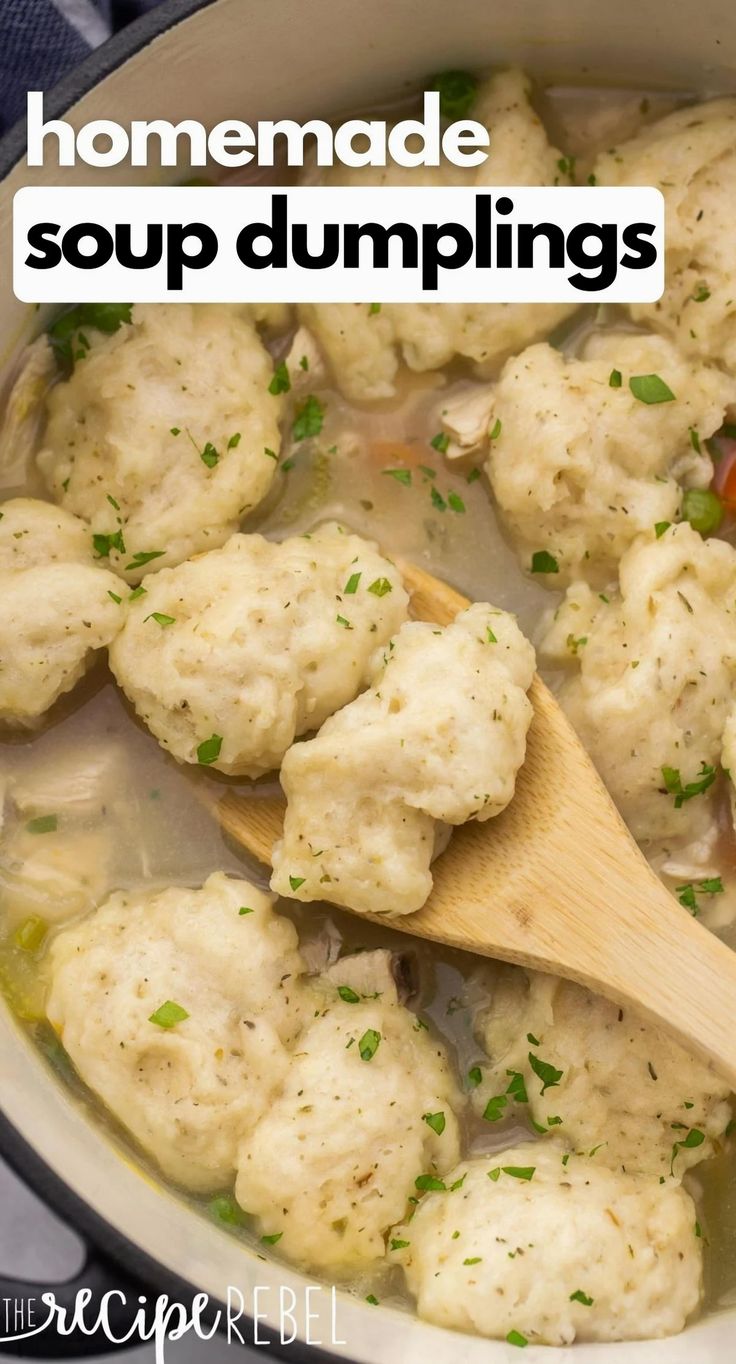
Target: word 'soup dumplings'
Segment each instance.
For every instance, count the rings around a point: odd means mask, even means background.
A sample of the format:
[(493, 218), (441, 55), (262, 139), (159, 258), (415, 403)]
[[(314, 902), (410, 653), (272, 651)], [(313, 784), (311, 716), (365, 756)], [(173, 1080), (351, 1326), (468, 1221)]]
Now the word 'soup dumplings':
[[(490, 131), (490, 156), (480, 167), (327, 169), (306, 158), (302, 184), (656, 184), (667, 199), (667, 290), (656, 304), (604, 308), (530, 304), (80, 305), (49, 316), (18, 362), (0, 431), (0, 985), (39, 1049), (127, 1154), (260, 1256), (275, 1255), (368, 1301), (516, 1346), (643, 1339), (674, 1334), (735, 1292), (732, 1097), (718, 1075), (651, 1024), (574, 984), (424, 943), (395, 932), (432, 895), (433, 871), (457, 825), (502, 819), (524, 766), (535, 662), (556, 693), (644, 854), (682, 908), (736, 948), (736, 701), (736, 239), (733, 232), (736, 101), (628, 91), (539, 89), (515, 69), (479, 78), (453, 71), (435, 79), (445, 120), (471, 114)], [(217, 812), (287, 797), (272, 877), (220, 828)], [(402, 560), (457, 586), (474, 604), (445, 626), (421, 621), (403, 580)]]

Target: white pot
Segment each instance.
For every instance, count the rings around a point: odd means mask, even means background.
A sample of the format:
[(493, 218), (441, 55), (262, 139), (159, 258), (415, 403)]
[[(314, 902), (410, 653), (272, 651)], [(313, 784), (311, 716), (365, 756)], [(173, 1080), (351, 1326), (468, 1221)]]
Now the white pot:
[[(47, 116), (64, 116), (77, 125), (102, 116), (126, 124), (133, 118), (199, 119), (207, 126), (225, 118), (299, 118), (357, 107), (438, 69), (518, 63), (535, 73), (709, 90), (736, 89), (736, 8), (730, 0), (624, 0), (606, 6), (598, 0), (319, 0), (167, 0), (159, 8), (96, 53), (46, 100)], [(224, 1302), (230, 1285), (239, 1287), (249, 1303), (253, 1285), (262, 1285), (261, 1306), (276, 1327), (279, 1284), (296, 1290), (305, 1338), (303, 1277), (248, 1250), (124, 1160), (114, 1144), (52, 1076), (5, 1006), (0, 1002), (0, 1099), (7, 1123), (0, 1124), (0, 1150), (78, 1226), (149, 1287), (177, 1288), (183, 1281)], [(337, 1307), (337, 1333), (347, 1344), (332, 1344), (328, 1302), (311, 1332), (331, 1355), (365, 1364), (490, 1364), (519, 1359), (515, 1347), (436, 1329), (404, 1313), (340, 1294)], [(4, 240), (0, 304), (0, 362), (5, 368), (37, 322), (31, 309), (12, 298), (10, 279), (10, 220), (13, 193), (24, 184), (123, 181), (127, 172), (57, 171), (52, 167), (31, 171), (23, 164), (24, 136), (19, 128), (0, 144), (0, 230)], [(676, 1339), (556, 1350), (530, 1347), (523, 1359), (580, 1364), (720, 1364), (731, 1357), (736, 1330), (736, 1312), (706, 1317)], [(554, 1273), (555, 1249), (549, 1245), (549, 1273)]]

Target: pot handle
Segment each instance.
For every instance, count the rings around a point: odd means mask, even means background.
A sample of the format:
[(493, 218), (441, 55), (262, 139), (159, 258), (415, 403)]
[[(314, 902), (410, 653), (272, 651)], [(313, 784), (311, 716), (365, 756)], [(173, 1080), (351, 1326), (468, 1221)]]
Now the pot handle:
[[(76, 1276), (64, 1283), (37, 1283), (0, 1276), (0, 1354), (29, 1359), (66, 1359), (105, 1354), (141, 1343), (141, 1337), (126, 1340), (137, 1314), (144, 1312), (138, 1298), (146, 1295), (143, 1286), (128, 1277), (110, 1260), (87, 1244), (85, 1262)], [(38, 1329), (49, 1315), (48, 1306), (42, 1300), (42, 1294), (52, 1294), (56, 1303), (65, 1313), (67, 1333), (62, 1333), (52, 1321), (47, 1329)], [(78, 1294), (86, 1289), (91, 1296), (84, 1314), (84, 1329), (76, 1324), (70, 1329)], [(110, 1293), (105, 1311), (112, 1339), (97, 1325), (99, 1308), (104, 1295)]]

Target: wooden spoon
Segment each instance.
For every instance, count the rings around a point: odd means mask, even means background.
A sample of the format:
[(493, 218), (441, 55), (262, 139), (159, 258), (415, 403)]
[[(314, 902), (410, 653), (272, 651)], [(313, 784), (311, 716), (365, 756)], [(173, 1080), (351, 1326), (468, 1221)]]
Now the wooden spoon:
[[(736, 955), (681, 907), (653, 873), (621, 819), (588, 756), (551, 692), (537, 676), (529, 693), (534, 707), (525, 762), (517, 778), (515, 798), (501, 815), (484, 823), (470, 822), (454, 831), (448, 848), (433, 866), (434, 888), (422, 910), (402, 917), (366, 916), (422, 938), (570, 978), (660, 1024), (689, 1049), (714, 1065), (736, 1090)], [(225, 831), (263, 863), (270, 864), (273, 845), (282, 833), (285, 800), (231, 790), (217, 802), (216, 812)], [(415, 617), (445, 625), (470, 603), (461, 595), (417, 567), (399, 563)]]

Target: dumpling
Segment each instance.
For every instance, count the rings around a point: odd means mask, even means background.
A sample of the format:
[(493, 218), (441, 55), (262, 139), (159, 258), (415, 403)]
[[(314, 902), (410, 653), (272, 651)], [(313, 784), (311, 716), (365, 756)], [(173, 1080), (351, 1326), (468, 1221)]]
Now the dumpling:
[(47, 401), (47, 423), (37, 463), (56, 502), (90, 522), (98, 556), (134, 584), (146, 573), (179, 563), (194, 553), (220, 546), (236, 530), (242, 517), (262, 502), (272, 483), (280, 441), (278, 421), (283, 399), (269, 392), (273, 364), (244, 308), (226, 305), (159, 304), (134, 306), (131, 324), (124, 324), (112, 335), (93, 333), (86, 353), (76, 361), (72, 375), (52, 388)]
[(171, 1179), (187, 1189), (213, 1191), (232, 1181), (239, 1141), (269, 1107), (289, 1064), (287, 1048), (301, 1027), (306, 995), (299, 979), (302, 968), (294, 925), (273, 912), (271, 898), (247, 882), (215, 873), (200, 890), (176, 886), (159, 892), (143, 890), (117, 892), (90, 916), (60, 932), (50, 948), (51, 985), (46, 1013), (81, 1077)]
[(645, 185), (660, 188), (664, 197), (666, 217), (665, 263), (667, 284), (663, 296), (656, 302), (629, 306), (633, 319), (673, 336), (683, 351), (722, 363), (732, 373), (736, 373), (736, 253), (733, 246), (733, 186), (736, 175), (736, 99), (726, 98), (683, 108), (640, 130), (636, 136), (602, 155), (596, 166), (597, 181), (605, 185)]
[[(392, 396), (401, 360), (416, 371), (435, 370), (447, 364), (457, 355), (470, 359), (482, 374), (492, 372), (501, 360), (547, 333), (574, 311), (575, 304), (383, 304), (379, 311), (367, 304), (301, 304), (298, 314), (321, 343), (343, 392), (354, 401), (376, 400)], [(368, 167), (359, 169), (307, 167), (302, 180), (312, 184), (389, 184), (550, 185), (567, 178), (564, 159), (548, 140), (543, 124), (530, 103), (531, 81), (519, 70), (499, 71), (481, 84), (470, 115), (491, 129), (491, 144), (488, 158), (480, 167), (464, 170), (446, 162), (438, 168)]]
[(685, 522), (635, 542), (621, 559), (618, 588), (597, 594), (581, 581), (571, 585), (561, 606), (547, 622), (539, 654), (549, 664), (569, 669), (558, 696), (636, 839), (643, 840), (699, 839), (713, 823), (722, 738), (736, 677), (736, 550), (724, 540), (704, 539)]
[(388, 954), (379, 952), (352, 955), (338, 961), (321, 979), (317, 991), (315, 1015), (298, 1040), (281, 1091), (240, 1148), (236, 1195), (242, 1207), (257, 1218), (257, 1225), (290, 1260), (334, 1274), (357, 1273), (383, 1259), (387, 1229), (403, 1214), (421, 1176), (437, 1177), (457, 1162), (459, 1151), (458, 1123), (453, 1109), (461, 1103), (444, 1051), (412, 1013), (400, 1004), (386, 962)]
[(661, 1185), (656, 1177), (619, 1174), (569, 1154), (551, 1138), (543, 1143), (528, 1143), (463, 1162), (444, 1179), (446, 1189), (427, 1193), (410, 1220), (392, 1230), (390, 1259), (402, 1265), (420, 1317), (440, 1326), (509, 1341), (513, 1345), (539, 1344), (563, 1346), (578, 1341), (635, 1340), (667, 1336), (681, 1331), (702, 1299), (702, 1246), (692, 1199), (676, 1180)]
[[(672, 343), (660, 336), (622, 333), (592, 335), (580, 358), (568, 358), (545, 343), (531, 347), (507, 362), (496, 386), (490, 418), (491, 439), (487, 470), (496, 501), (527, 566), (534, 567), (533, 555), (540, 550), (553, 558), (557, 568), (547, 564), (553, 586), (575, 574), (605, 583), (634, 538), (658, 524), (677, 519), (684, 487), (707, 487), (713, 472), (705, 441), (721, 426), (728, 403), (736, 398), (736, 383), (717, 370), (683, 356)], [(635, 396), (628, 384), (641, 376), (657, 376), (671, 394), (670, 400), (649, 402)]]
[(369, 690), (325, 723), (316, 738), (289, 749), (280, 775), (288, 802), (283, 839), (274, 849), (272, 888), (302, 900), (327, 899), (363, 912), (402, 914), (420, 909), (432, 889), (430, 866), (441, 824), (458, 825), (470, 819), (485, 820), (499, 813), (513, 797), (516, 775), (523, 761), (532, 708), (526, 694), (534, 673), (534, 651), (510, 615), (479, 602), (444, 627), (412, 621), (372, 660)]
[[(475, 1031), (492, 1064), (481, 1067), (483, 1081), (473, 1092), (474, 1107), (490, 1122), (528, 1115), (536, 1125), (561, 1137), (571, 1148), (595, 1164), (632, 1173), (680, 1177), (689, 1168), (720, 1151), (730, 1117), (729, 1088), (708, 1065), (692, 1057), (663, 1031), (572, 982), (514, 968), (500, 968), (490, 984), (491, 1002), (475, 1019)], [(521, 1076), (524, 1083), (509, 1081), (509, 1076)]]
[(89, 526), (68, 512), (40, 500), (19, 498), (0, 503), (0, 723), (23, 728), (33, 727), (60, 696), (72, 689), (93, 660), (96, 651), (109, 644), (124, 622), (119, 579), (94, 562)]
[(353, 699), (368, 680), (369, 658), (406, 619), (408, 598), (396, 568), (369, 543), (330, 524), (310, 534), (274, 544), (257, 535), (234, 535), (223, 548), (147, 579), (145, 593), (130, 605), (126, 626), (110, 656), (112, 671), (144, 721), (159, 740), (179, 761), (206, 763), (227, 773), (254, 777), (278, 767), (284, 754), (297, 736), (318, 728), (327, 716)]

